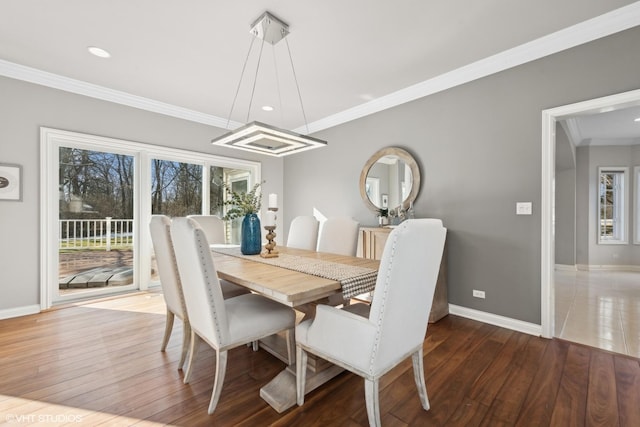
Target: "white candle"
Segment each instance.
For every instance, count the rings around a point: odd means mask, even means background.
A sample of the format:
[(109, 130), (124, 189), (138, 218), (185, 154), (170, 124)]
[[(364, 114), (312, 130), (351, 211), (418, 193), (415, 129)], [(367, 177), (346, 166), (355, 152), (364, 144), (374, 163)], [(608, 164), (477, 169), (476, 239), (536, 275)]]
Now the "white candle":
[(265, 226), (275, 226), (276, 224), (276, 212), (274, 211), (267, 211), (265, 214)]
[(277, 208), (277, 194), (273, 193), (271, 193), (270, 195), (269, 193), (269, 198), (268, 207), (271, 208)]

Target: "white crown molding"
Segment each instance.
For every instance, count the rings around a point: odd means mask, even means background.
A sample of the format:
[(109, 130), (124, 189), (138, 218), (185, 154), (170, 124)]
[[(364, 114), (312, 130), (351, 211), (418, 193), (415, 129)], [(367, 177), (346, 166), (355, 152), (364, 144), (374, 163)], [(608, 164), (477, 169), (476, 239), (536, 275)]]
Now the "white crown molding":
[[(300, 133), (313, 133), (424, 97), (570, 48), (640, 25), (640, 1), (639, 1), (516, 47), (486, 58), (371, 101), (332, 115), (309, 124), (293, 131)], [(227, 119), (211, 115), (82, 81), (69, 78), (0, 59), (0, 75), (86, 96), (186, 120), (222, 128), (227, 128)], [(243, 124), (231, 121), (228, 128), (235, 129)]]
[[(14, 63), (0, 59), (0, 75), (65, 91), (132, 107), (190, 121), (227, 129), (227, 119), (222, 118), (162, 102), (97, 85)], [(230, 120), (228, 128), (233, 130), (243, 124)]]
[[(604, 37), (632, 28), (640, 24), (640, 1), (639, 1), (540, 38), (467, 65), (411, 86), (308, 124), (309, 133), (313, 133), (387, 109), (470, 82), (531, 61)], [(307, 127), (299, 127), (296, 132), (304, 132)]]

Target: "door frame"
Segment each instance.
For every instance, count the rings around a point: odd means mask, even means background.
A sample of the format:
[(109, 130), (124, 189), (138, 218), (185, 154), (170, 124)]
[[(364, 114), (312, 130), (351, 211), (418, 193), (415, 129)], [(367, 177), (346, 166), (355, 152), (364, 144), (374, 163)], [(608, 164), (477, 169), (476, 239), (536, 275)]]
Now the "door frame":
[(41, 310), (50, 308), (54, 303), (61, 303), (83, 298), (103, 296), (115, 293), (112, 289), (97, 289), (85, 294), (60, 298), (56, 291), (58, 284), (59, 258), (58, 237), (59, 199), (59, 179), (50, 179), (59, 169), (59, 148), (63, 146), (89, 150), (110, 152), (134, 157), (134, 226), (133, 265), (134, 271), (133, 284), (119, 287), (118, 291), (124, 292), (143, 288), (140, 274), (141, 268), (139, 228), (135, 222), (140, 214), (139, 192), (140, 186), (140, 152), (125, 141), (113, 140), (106, 138), (83, 134), (56, 130), (42, 127), (40, 131), (41, 157), (40, 250), (41, 265), (40, 272), (41, 281), (40, 298)]
[(542, 146), (541, 221), (541, 332), (543, 337), (552, 339), (555, 334), (555, 286), (554, 281), (555, 259), (554, 212), (554, 201), (556, 137), (555, 133), (557, 121), (581, 115), (602, 113), (640, 105), (640, 89), (548, 109), (542, 111)]

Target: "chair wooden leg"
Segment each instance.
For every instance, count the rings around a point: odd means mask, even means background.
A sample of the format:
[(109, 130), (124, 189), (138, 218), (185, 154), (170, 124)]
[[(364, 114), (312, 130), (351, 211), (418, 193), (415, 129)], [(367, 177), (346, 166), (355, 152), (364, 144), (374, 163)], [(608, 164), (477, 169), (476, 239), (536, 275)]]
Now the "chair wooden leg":
[(182, 381), (186, 384), (189, 383), (193, 369), (194, 362), (198, 347), (199, 346), (200, 338), (192, 329), (190, 334), (191, 338), (191, 342), (190, 346), (188, 364), (186, 372), (184, 376), (184, 380)]
[(172, 312), (167, 308), (165, 328), (165, 331), (161, 346), (161, 350), (163, 353), (166, 349), (172, 330), (175, 316), (173, 312)]
[(418, 351), (412, 354), (412, 358), (414, 375), (415, 382), (417, 387), (421, 403), (424, 409), (428, 411), (430, 409), (430, 405), (427, 392), (424, 375), (423, 358), (423, 351), (421, 346)]
[(216, 368), (214, 384), (211, 399), (208, 410), (208, 414), (213, 414), (218, 403), (221, 393), (223, 385), (226, 372), (227, 360), (228, 352), (216, 350)]
[(181, 356), (178, 366), (179, 370), (183, 368), (186, 358), (191, 338), (191, 329), (188, 320), (183, 320), (183, 341), (182, 345)]
[(379, 401), (379, 384), (377, 379), (373, 380), (365, 379), (365, 396), (367, 412), (370, 427), (377, 427), (381, 426), (380, 414)]
[(301, 407), (304, 403), (306, 382), (307, 360), (307, 354), (300, 346), (296, 346), (296, 388), (297, 404)]

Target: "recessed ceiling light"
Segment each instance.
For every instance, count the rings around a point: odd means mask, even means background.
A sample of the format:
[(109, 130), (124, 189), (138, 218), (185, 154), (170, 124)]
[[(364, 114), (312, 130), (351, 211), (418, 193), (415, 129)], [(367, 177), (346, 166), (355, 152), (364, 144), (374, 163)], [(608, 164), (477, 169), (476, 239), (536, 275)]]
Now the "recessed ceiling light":
[(110, 53), (103, 49), (98, 47), (91, 46), (87, 48), (89, 52), (94, 55), (101, 58), (107, 58), (112, 57)]
[(265, 111), (273, 111), (274, 109), (274, 107), (267, 105), (266, 105), (262, 107), (262, 110)]
[(634, 122), (640, 122), (640, 117), (639, 117), (635, 119), (634, 118)]

